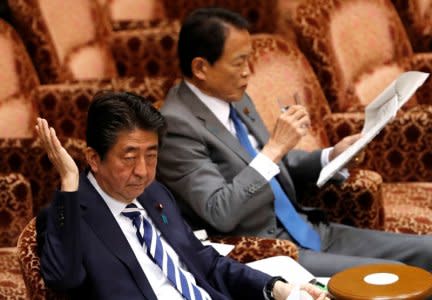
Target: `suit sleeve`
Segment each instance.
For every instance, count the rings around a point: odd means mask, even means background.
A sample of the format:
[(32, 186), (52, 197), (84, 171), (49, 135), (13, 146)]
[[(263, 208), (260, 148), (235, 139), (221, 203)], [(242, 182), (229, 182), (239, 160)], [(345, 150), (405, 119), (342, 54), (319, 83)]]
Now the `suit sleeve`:
[(82, 262), (82, 249), (80, 245), (80, 212), (79, 203), (77, 197), (78, 192), (56, 192), (53, 201), (47, 209), (41, 212), (37, 219), (38, 248), (39, 252), (42, 276), (46, 284), (53, 289), (65, 291), (79, 287), (85, 279), (85, 271)]

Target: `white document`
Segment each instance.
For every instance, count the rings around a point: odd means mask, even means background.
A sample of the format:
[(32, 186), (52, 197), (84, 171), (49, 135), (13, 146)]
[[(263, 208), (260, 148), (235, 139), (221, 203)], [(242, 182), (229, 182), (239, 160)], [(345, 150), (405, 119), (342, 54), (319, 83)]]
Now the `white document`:
[(329, 278), (316, 278), (307, 270), (303, 267), (295, 260), (288, 256), (275, 256), (252, 262), (246, 264), (250, 267), (268, 274), (271, 276), (280, 276), (287, 280), (290, 283), (296, 285), (286, 300), (311, 300), (313, 299), (309, 294), (302, 290), (300, 290), (300, 285), (306, 283), (310, 283), (317, 280), (318, 281), (326, 286)]
[(216, 243), (210, 242), (208, 239), (207, 241), (208, 237), (206, 230), (202, 229), (203, 230), (198, 230), (194, 231), (194, 235), (200, 240), (202, 244), (206, 246), (208, 245), (213, 247), (220, 255), (225, 256), (229, 254), (234, 248), (236, 246), (229, 244)]
[(274, 256), (245, 264), (252, 268), (259, 270), (272, 276), (281, 276), (289, 282), (294, 284), (298, 284), (307, 283), (315, 279), (313, 275), (296, 261), (288, 256)]
[(209, 245), (213, 247), (220, 255), (225, 256), (229, 254), (235, 247), (234, 245), (229, 244), (215, 243), (208, 241), (202, 241), (202, 244), (205, 245)]
[(382, 130), (386, 124), (392, 120), (396, 115), (397, 111), (407, 102), (418, 88), (425, 82), (429, 75), (429, 73), (414, 71), (410, 71), (402, 74), (395, 80), (376, 98), (365, 108), (365, 120), (361, 138), (349, 147), (342, 153), (326, 165), (321, 171), (316, 185), (320, 187), (333, 177), (335, 173), (341, 169), (359, 152)]

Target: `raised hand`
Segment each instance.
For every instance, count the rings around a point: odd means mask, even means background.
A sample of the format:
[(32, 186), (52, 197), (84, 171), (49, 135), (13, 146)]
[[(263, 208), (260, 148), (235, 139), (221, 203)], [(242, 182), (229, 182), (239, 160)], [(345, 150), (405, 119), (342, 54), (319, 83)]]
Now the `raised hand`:
[(79, 179), (79, 171), (77, 165), (67, 151), (64, 149), (56, 135), (54, 128), (50, 127), (45, 119), (39, 118), (37, 120), (37, 124), (35, 127), (38, 135), (41, 141), (41, 143), (47, 153), (50, 160), (59, 173), (61, 178), (61, 190), (69, 192), (75, 191), (78, 189)]
[(292, 149), (307, 132), (310, 126), (310, 121), (309, 116), (305, 108), (299, 105), (294, 105), (280, 115), (277, 121), (274, 129), (267, 143), (262, 150), (262, 154), (264, 154), (275, 162), (277, 162)]

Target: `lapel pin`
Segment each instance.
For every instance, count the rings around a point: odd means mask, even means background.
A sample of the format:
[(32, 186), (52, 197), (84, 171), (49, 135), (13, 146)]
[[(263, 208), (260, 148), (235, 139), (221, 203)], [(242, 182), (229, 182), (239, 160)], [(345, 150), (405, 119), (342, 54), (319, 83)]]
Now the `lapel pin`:
[(165, 214), (162, 214), (161, 217), (164, 224), (168, 224), (168, 220)]
[(161, 217), (162, 221), (164, 224), (168, 224), (168, 220), (166, 215), (163, 212), (163, 205), (160, 203), (159, 202), (156, 206), (156, 209), (161, 213)]
[(248, 107), (244, 107), (243, 109), (243, 113), (248, 116), (249, 116), (250, 111), (249, 111)]
[(250, 120), (255, 121), (255, 119), (251, 113), (250, 112), (249, 108), (245, 106), (243, 109), (243, 112)]

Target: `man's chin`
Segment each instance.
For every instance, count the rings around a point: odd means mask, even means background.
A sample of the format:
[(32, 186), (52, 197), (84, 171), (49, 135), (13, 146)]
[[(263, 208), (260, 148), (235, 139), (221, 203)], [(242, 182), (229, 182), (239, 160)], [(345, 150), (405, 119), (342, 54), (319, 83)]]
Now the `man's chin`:
[(238, 102), (242, 100), (245, 93), (243, 91), (242, 93), (238, 95), (234, 95), (231, 97), (229, 97), (227, 101), (230, 102)]
[(135, 198), (143, 193), (147, 185), (130, 185), (129, 188), (129, 195), (134, 197)]

